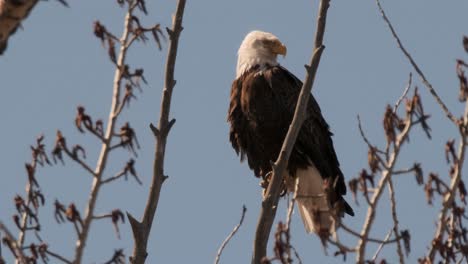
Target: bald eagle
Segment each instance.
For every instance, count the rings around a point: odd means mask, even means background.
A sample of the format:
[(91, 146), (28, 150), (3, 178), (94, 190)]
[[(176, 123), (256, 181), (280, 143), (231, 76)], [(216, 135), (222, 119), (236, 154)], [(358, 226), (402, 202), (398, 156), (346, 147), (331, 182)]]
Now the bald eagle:
[[(230, 142), (242, 161), (246, 159), (255, 176), (267, 181), (271, 170), (271, 162), (277, 159), (287, 132), (292, 120), (302, 84), (300, 80), (277, 62), (277, 55), (286, 55), (287, 50), (277, 37), (270, 33), (258, 31), (252, 31), (244, 39), (238, 51), (238, 59), (235, 79), (232, 85), (228, 115), (228, 121), (230, 125)], [(303, 124), (290, 157), (287, 168), (287, 175), (283, 175), (284, 181), (284, 191), (293, 192), (295, 188), (295, 179), (298, 179), (297, 196), (297, 204), (307, 233), (316, 233), (322, 237), (326, 237), (335, 231), (337, 221), (346, 213), (353, 216), (354, 212), (350, 205), (341, 197), (346, 194), (346, 187), (343, 175), (334, 148), (329, 127), (322, 115), (319, 105), (311, 94), (307, 107), (306, 118)]]

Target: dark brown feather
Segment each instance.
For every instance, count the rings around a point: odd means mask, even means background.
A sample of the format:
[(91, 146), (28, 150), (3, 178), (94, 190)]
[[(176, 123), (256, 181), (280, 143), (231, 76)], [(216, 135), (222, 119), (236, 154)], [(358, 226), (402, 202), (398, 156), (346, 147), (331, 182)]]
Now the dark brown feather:
[[(231, 93), (228, 120), (230, 124), (230, 140), (233, 147), (242, 160), (247, 159), (249, 167), (254, 171), (255, 176), (264, 178), (271, 169), (271, 161), (275, 161), (278, 156), (287, 131), (292, 120), (299, 93), (303, 83), (282, 66), (269, 66), (265, 67), (254, 66), (233, 82)], [(307, 108), (307, 115), (290, 157), (288, 168), (290, 175), (294, 175), (298, 168), (305, 169), (313, 163), (324, 179), (331, 183), (334, 191), (331, 197), (331, 203), (344, 200), (341, 196), (346, 194), (346, 186), (333, 145), (332, 136), (328, 126), (321, 113), (320, 107), (311, 94)], [(344, 201), (347, 214), (353, 214), (351, 207)]]

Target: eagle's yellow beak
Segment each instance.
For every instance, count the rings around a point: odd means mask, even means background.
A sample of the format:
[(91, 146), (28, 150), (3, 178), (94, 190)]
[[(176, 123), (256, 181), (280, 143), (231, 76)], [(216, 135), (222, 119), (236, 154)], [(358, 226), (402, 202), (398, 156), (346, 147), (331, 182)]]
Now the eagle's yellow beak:
[(280, 54), (281, 55), (286, 56), (287, 52), (287, 50), (286, 46), (279, 41), (275, 41), (273, 45), (272, 46), (272, 52), (276, 54)]

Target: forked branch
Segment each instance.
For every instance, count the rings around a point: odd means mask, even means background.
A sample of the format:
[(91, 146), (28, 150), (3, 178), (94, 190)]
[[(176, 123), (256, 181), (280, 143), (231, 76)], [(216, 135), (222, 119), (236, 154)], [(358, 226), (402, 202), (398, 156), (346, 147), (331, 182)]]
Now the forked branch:
[(164, 181), (167, 177), (164, 173), (164, 162), (167, 138), (170, 129), (174, 123), (175, 119), (169, 120), (169, 114), (173, 89), (176, 83), (174, 79), (174, 74), (179, 38), (181, 31), (183, 30), (182, 23), (186, 0), (179, 0), (177, 4), (175, 15), (173, 16), (172, 29), (167, 29), (169, 37), (169, 45), (165, 71), (165, 82), (162, 96), (160, 116), (158, 127), (150, 126), (156, 138), (155, 155), (153, 170), (153, 178), (145, 210), (141, 222), (137, 221), (131, 214), (127, 213), (132, 229), (134, 237), (134, 246), (133, 255), (130, 259), (131, 263), (136, 264), (140, 264), (144, 263), (147, 256), (147, 244), (153, 221), (157, 208), (159, 200), (161, 188)]

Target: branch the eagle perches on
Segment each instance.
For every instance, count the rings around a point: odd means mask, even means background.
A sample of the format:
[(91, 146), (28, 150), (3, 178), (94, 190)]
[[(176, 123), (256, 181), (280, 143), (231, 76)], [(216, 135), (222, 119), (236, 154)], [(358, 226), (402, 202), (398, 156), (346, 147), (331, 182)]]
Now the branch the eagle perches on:
[(324, 49), (323, 41), (325, 30), (327, 14), (330, 0), (321, 0), (318, 11), (317, 24), (314, 43), (313, 54), (309, 65), (305, 65), (306, 71), (306, 77), (301, 90), (295, 110), (294, 116), (284, 141), (278, 159), (272, 165), (272, 176), (266, 191), (262, 204), (261, 210), (256, 229), (255, 236), (252, 260), (252, 264), (260, 264), (266, 255), (266, 249), (268, 244), (268, 240), (275, 217), (281, 190), (282, 176), (286, 170), (289, 158), (303, 122), (305, 118), (307, 102), (308, 102), (320, 61), (321, 56)]

